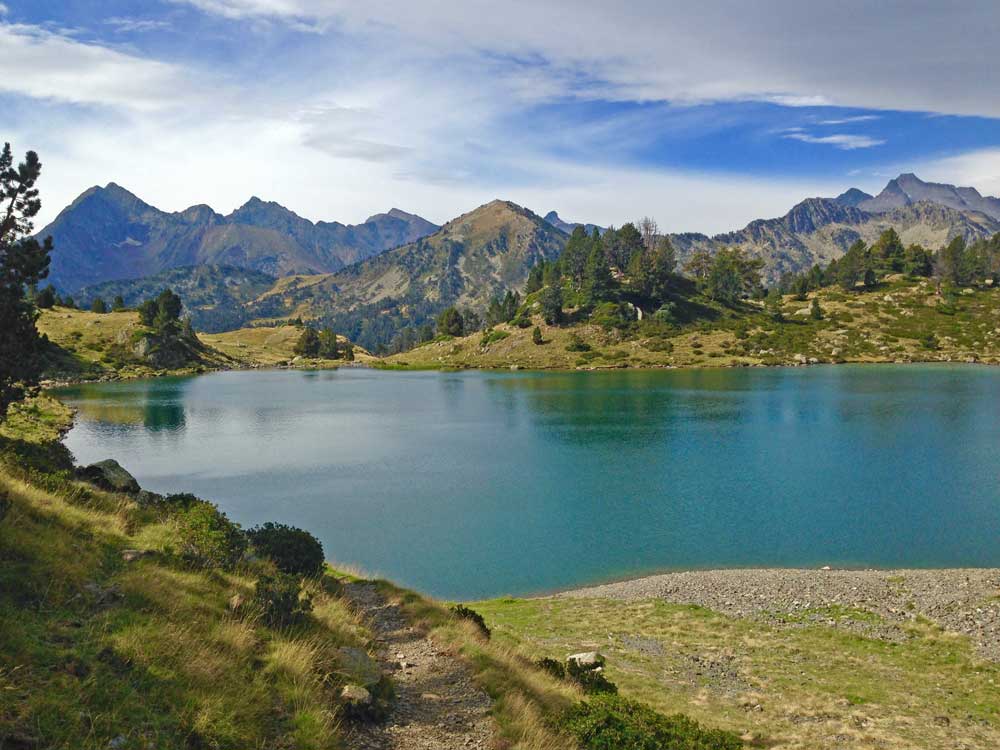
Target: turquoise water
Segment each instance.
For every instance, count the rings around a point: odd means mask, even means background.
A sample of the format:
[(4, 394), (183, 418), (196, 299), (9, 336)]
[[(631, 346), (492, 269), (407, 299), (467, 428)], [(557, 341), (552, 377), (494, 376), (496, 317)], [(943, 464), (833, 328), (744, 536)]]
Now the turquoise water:
[(751, 566), (1000, 566), (1000, 368), (913, 365), (666, 372), (560, 373), (412, 373), (363, 370), (229, 372), (190, 378), (79, 386), (62, 390), (62, 397), (81, 410), (67, 443), (80, 462), (116, 457), (150, 490), (189, 491), (214, 501), (244, 526), (272, 519), (307, 528), (321, 538), (328, 556), (444, 598), (470, 598), (536, 592), (667, 569)]

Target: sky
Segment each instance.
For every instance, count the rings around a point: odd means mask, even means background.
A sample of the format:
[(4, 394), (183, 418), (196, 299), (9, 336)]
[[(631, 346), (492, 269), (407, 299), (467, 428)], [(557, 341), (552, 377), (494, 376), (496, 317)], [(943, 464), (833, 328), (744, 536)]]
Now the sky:
[(720, 1), (462, 0), (0, 0), (1, 139), (42, 156), (42, 226), (84, 189), (114, 181), (161, 209), (175, 211), (201, 202), (227, 214), (253, 195), (278, 202), (307, 218), (354, 223), (395, 206), (440, 223), (495, 198), (509, 199), (542, 214), (555, 209), (567, 220), (613, 225), (652, 215), (666, 231), (720, 232), (738, 228), (755, 218), (781, 215), (805, 196), (833, 196), (853, 186), (875, 193), (901, 171), (1000, 195), (1000, 64), (991, 41), (1000, 35), (1000, 6), (994, 1), (805, 3), (800, 0)]

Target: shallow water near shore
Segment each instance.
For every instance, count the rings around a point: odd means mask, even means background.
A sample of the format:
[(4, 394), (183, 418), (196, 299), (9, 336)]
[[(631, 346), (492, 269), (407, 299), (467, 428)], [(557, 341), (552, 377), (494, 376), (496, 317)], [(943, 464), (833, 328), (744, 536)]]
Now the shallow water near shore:
[(321, 538), (328, 556), (440, 597), (462, 599), (533, 593), (670, 569), (734, 567), (1000, 567), (1000, 368), (937, 365), (869, 366), (588, 373), (384, 372), (371, 370), (226, 372), (194, 377), (73, 386), (56, 393), (80, 411), (66, 442), (80, 463), (115, 457), (149, 489), (160, 492), (188, 491), (216, 502), (245, 527), (271, 519), (307, 528)]

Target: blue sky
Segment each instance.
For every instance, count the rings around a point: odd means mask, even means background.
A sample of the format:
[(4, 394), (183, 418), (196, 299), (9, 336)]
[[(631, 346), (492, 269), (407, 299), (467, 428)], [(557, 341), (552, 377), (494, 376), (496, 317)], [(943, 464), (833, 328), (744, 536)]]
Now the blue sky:
[(0, 48), (7, 70), (0, 83), (7, 138), (18, 150), (37, 149), (46, 165), (42, 184), (46, 220), (88, 186), (116, 181), (155, 205), (174, 211), (201, 202), (227, 213), (253, 195), (275, 200), (310, 218), (356, 222), (395, 205), (442, 222), (495, 197), (508, 198), (542, 213), (556, 208), (565, 218), (618, 224), (649, 214), (671, 231), (725, 231), (760, 216), (780, 215), (803, 196), (836, 194), (853, 185), (874, 193), (900, 171), (1000, 194), (1000, 66), (987, 41), (1000, 33), (1000, 12), (995, 3), (845, 2), (829, 8), (789, 1), (672, 3), (637, 0), (626, 5), (584, 0), (426, 2), (327, 0), (0, 0)]

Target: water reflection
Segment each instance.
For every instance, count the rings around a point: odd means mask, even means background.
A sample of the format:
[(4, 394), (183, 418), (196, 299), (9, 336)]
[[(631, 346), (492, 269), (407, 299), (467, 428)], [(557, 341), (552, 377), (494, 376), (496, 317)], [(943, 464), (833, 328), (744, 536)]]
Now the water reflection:
[(444, 597), (470, 597), (543, 590), (658, 569), (750, 565), (1000, 565), (1000, 499), (993, 468), (1000, 457), (1000, 371), (983, 368), (842, 367), (666, 372), (565, 373), (386, 373), (369, 371), (223, 373), (191, 379), (85, 386), (63, 392), (81, 412), (67, 443), (82, 462), (115, 456), (152, 490), (188, 490), (217, 501), (241, 524), (281, 519), (317, 532), (330, 555)]

